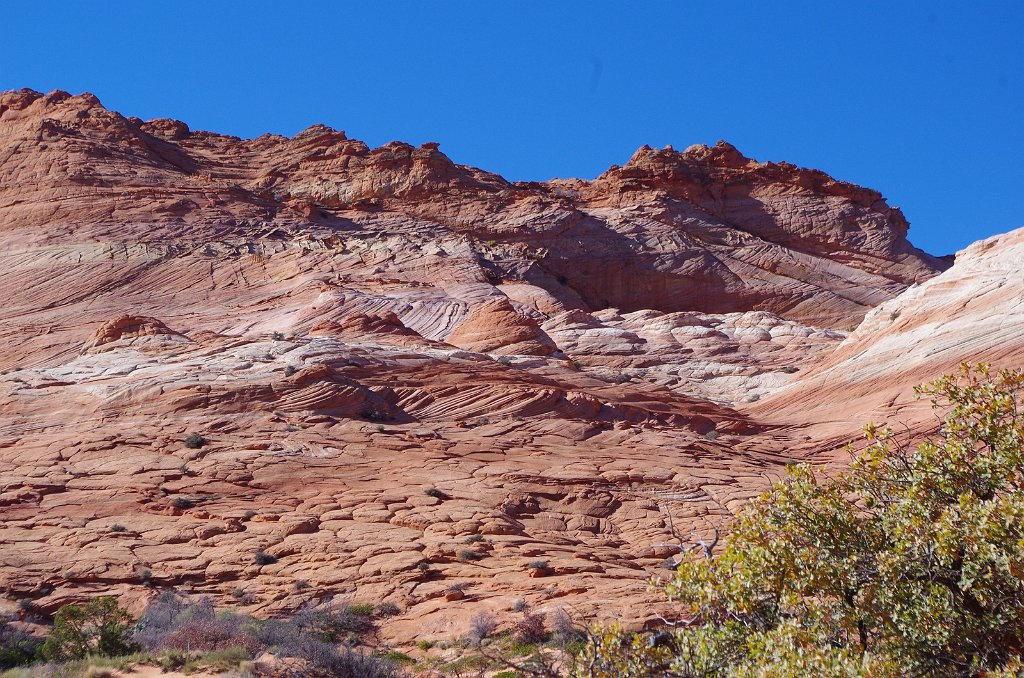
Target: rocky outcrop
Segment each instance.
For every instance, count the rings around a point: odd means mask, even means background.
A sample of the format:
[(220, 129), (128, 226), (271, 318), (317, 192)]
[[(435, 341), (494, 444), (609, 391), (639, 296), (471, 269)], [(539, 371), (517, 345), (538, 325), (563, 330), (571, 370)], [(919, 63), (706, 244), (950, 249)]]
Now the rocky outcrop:
[(954, 266), (939, 276), (910, 289), (869, 313), (859, 327), (831, 352), (810, 363), (793, 382), (756, 406), (758, 418), (801, 425), (819, 445), (828, 440), (857, 435), (850, 422), (898, 422), (908, 430), (930, 430), (936, 425), (928, 403), (915, 399), (912, 387), (953, 371), (963, 362), (989, 361), (995, 368), (1019, 367), (1024, 360), (1024, 335), (1021, 331), (1024, 291), (1021, 269), (1024, 258), (1024, 229), (977, 242), (957, 254)]
[(557, 350), (554, 343), (540, 328), (534, 319), (515, 311), (510, 301), (505, 298), (499, 298), (486, 302), (475, 308), (447, 338), (447, 342), (464, 349), (484, 353), (491, 353), (499, 355), (549, 356)]
[(402, 612), (385, 623), (384, 637), (404, 641), (457, 637), (480, 608), (508, 615), (520, 597), (538, 609), (570, 608), (583, 619), (617, 618), (639, 625), (654, 616), (658, 596), (646, 584), (670, 552), (666, 512), (685, 533), (718, 529), (773, 474), (795, 458), (818, 458), (823, 434), (829, 445), (851, 429), (809, 427), (865, 414), (881, 403), (892, 364), (901, 364), (900, 389), (967, 355), (961, 344), (1009, 359), (1015, 354), (1016, 236), (967, 254), (953, 270), (907, 243), (907, 221), (878, 194), (790, 164), (755, 162), (728, 145), (640, 151), (593, 181), (514, 182), (449, 160), (436, 145), (387, 144), (377, 149), (320, 125), (289, 138), (269, 135), (247, 140), (196, 130), (171, 119), (144, 121), (106, 110), (94, 96), (20, 91), (0, 95), (0, 403), (0, 589), (42, 610), (108, 591), (140, 605), (156, 586), (173, 586), (268, 615), (332, 597), (396, 603)]
[(160, 319), (127, 315), (122, 315), (107, 322), (93, 332), (86, 342), (83, 351), (87, 353), (102, 350), (110, 344), (124, 340), (131, 340), (147, 337), (166, 337), (189, 340), (184, 336), (170, 329)]
[[(20, 229), (19, 241), (67, 242), (67, 237), (120, 240), (129, 224), (146, 224), (146, 243), (172, 241), (187, 248), (223, 238), (288, 238), (296, 229), (332, 237), (356, 233), (393, 234), (436, 243), (442, 237), (456, 242), (476, 280), (496, 284), (526, 283), (542, 289), (567, 310), (620, 309), (725, 313), (761, 310), (810, 324), (851, 330), (867, 310), (943, 269), (946, 264), (915, 249), (906, 241), (907, 220), (878, 193), (785, 163), (755, 163), (724, 142), (679, 151), (642, 147), (624, 167), (614, 167), (596, 179), (513, 184), (496, 175), (454, 163), (433, 143), (417, 148), (396, 142), (374, 149), (324, 126), (314, 126), (291, 138), (269, 135), (249, 140), (190, 130), (184, 123), (163, 119), (145, 122), (106, 110), (94, 96), (23, 91), (0, 94), (0, 230)], [(428, 267), (396, 279), (436, 282)], [(394, 250), (381, 260), (410, 254)]]

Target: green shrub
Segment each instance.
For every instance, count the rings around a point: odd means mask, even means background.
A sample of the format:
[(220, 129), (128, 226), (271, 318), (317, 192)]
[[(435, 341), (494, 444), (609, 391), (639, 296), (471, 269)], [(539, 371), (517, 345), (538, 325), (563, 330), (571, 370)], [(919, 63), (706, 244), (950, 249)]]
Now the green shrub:
[(208, 443), (199, 433), (192, 433), (185, 439), (184, 444), (187, 449), (199, 449)]
[(191, 499), (181, 496), (177, 496), (171, 499), (170, 504), (173, 508), (182, 509), (182, 510), (189, 509), (194, 507), (194, 503)]
[(1017, 676), (1024, 637), (1024, 416), (1019, 416), (1024, 371), (1003, 371), (993, 376), (986, 364), (961, 370), (917, 390), (946, 412), (939, 433), (914, 448), (903, 445), (890, 430), (866, 426), (866, 446), (848, 471), (824, 478), (806, 464), (790, 466), (784, 479), (751, 503), (738, 517), (717, 556), (693, 553), (686, 557), (666, 589), (686, 623), (643, 637), (612, 627), (592, 639), (579, 657), (588, 677), (680, 675), (976, 676), (1004, 669)]
[(368, 617), (373, 615), (374, 611), (374, 605), (370, 603), (366, 603), (364, 604), (351, 604), (345, 607), (345, 612), (352, 615), (364, 616)]
[(260, 549), (253, 554), (253, 562), (258, 565), (269, 565), (278, 562), (278, 558)]
[(398, 615), (401, 611), (397, 604), (391, 601), (384, 601), (376, 606), (375, 613), (377, 617), (385, 618)]
[(6, 619), (0, 618), (0, 671), (29, 663), (34, 657), (41, 643), (40, 641), (29, 634), (15, 627)]
[(58, 610), (51, 633), (41, 647), (42, 657), (52, 661), (64, 661), (78, 659), (91, 655), (114, 657), (128, 654), (136, 648), (132, 640), (134, 620), (126, 610), (118, 606), (116, 598), (104, 595), (83, 605), (65, 605)]
[(483, 556), (477, 552), (467, 549), (462, 549), (457, 552), (458, 560), (463, 563), (474, 562), (481, 560)]

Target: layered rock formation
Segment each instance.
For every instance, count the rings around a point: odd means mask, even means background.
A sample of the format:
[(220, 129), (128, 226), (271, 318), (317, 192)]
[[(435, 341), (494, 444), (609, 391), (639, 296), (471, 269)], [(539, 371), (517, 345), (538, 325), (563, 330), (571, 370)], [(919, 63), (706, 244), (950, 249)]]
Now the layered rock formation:
[[(883, 361), (951, 339), (914, 319), (917, 300), (964, 276), (961, 265), (926, 283), (949, 264), (909, 245), (906, 220), (877, 193), (783, 163), (759, 163), (724, 143), (679, 151), (646, 149), (596, 179), (519, 183), (450, 161), (435, 144), (370, 147), (320, 125), (289, 139), (267, 135), (250, 141), (191, 129), (178, 121), (129, 119), (104, 108), (90, 95), (20, 91), (0, 95), (0, 342), (0, 588), (46, 613), (71, 600), (110, 591), (142, 605), (154, 586), (177, 586), (267, 615), (331, 597), (395, 602), (403, 612), (385, 624), (385, 636), (404, 641), (461, 635), (472, 612), (486, 607), (504, 615), (520, 597), (541, 608), (568, 607), (580, 618), (652, 619), (658, 597), (645, 583), (668, 555), (667, 512), (687, 535), (717, 528), (784, 463), (821, 454), (821, 441), (808, 440), (810, 419), (840, 418), (847, 397), (864, 413), (878, 402)], [(924, 343), (877, 337), (897, 309), (903, 334)], [(964, 352), (946, 348), (942, 358), (905, 377), (917, 380)], [(856, 429), (857, 421), (822, 432), (830, 445)], [(468, 586), (461, 601), (444, 600), (453, 585)], [(964, 314), (950, 291), (948, 314)], [(259, 550), (277, 561), (255, 562)]]
[(997, 368), (1018, 368), (1024, 360), (1024, 273), (1024, 228), (975, 243), (958, 254), (954, 267), (871, 311), (853, 333), (797, 379), (751, 409), (759, 420), (796, 425), (805, 430), (819, 449), (827, 449), (829, 439), (838, 444), (850, 431), (850, 422), (890, 422), (897, 428), (913, 432), (934, 429), (937, 423), (928, 403), (915, 398), (911, 387), (955, 371), (961, 363), (987, 361)]

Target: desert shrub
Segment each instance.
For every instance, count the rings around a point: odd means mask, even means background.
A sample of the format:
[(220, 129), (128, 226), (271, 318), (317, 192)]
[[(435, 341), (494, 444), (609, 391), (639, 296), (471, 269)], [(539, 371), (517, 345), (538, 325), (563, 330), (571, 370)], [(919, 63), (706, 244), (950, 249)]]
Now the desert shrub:
[(270, 619), (261, 621), (251, 620), (243, 626), (244, 631), (252, 637), (257, 645), (277, 655), (293, 657), (301, 655), (301, 649), (304, 636), (301, 628), (291, 620)]
[(272, 339), (275, 341), (282, 341), (285, 339), (285, 335), (281, 332), (280, 331), (276, 331), (272, 333)]
[(586, 640), (586, 632), (574, 622), (570, 615), (566, 612), (564, 608), (559, 607), (549, 617), (552, 641), (559, 646), (565, 648), (580, 644)]
[(549, 566), (549, 561), (545, 560), (532, 560), (527, 565), (528, 569), (546, 570)]
[(117, 600), (111, 596), (102, 596), (82, 605), (74, 604), (62, 606), (56, 613), (52, 630), (41, 648), (42, 657), (52, 661), (64, 661), (83, 658), (88, 655), (97, 655), (111, 657), (129, 654), (135, 647), (131, 637), (134, 621), (129, 613), (118, 605)]
[(258, 565), (269, 565), (278, 562), (278, 559), (274, 556), (258, 548), (253, 555), (253, 562)]
[(718, 436), (718, 432), (715, 430), (711, 430), (704, 434), (704, 437), (706, 440), (713, 441), (717, 440)]
[(374, 611), (374, 605), (370, 603), (359, 603), (355, 604), (350, 604), (345, 607), (344, 610), (348, 614), (368, 617), (373, 615)]
[(198, 449), (204, 446), (208, 442), (199, 433), (193, 433), (186, 437), (184, 443), (185, 447), (191, 449)]
[(242, 647), (249, 656), (257, 653), (263, 648), (246, 626), (252, 621), (245, 616), (227, 612), (208, 617), (190, 618), (178, 623), (175, 628), (163, 637), (158, 650), (176, 650), (190, 652), (209, 652)]
[(457, 555), (459, 561), (464, 563), (480, 561), (483, 556), (478, 552), (468, 549), (460, 549)]
[(473, 640), (477, 641), (481, 641), (489, 637), (497, 630), (498, 624), (494, 615), (488, 611), (479, 611), (470, 619), (470, 635)]
[(432, 487), (425, 490), (425, 495), (432, 497), (442, 500), (448, 499), (449, 498), (447, 494), (440, 490)]
[(39, 648), (41, 641), (14, 626), (6, 619), (0, 618), (0, 671), (26, 664), (31, 662)]
[(485, 540), (484, 536), (480, 534), (474, 534), (465, 538), (464, 543), (469, 544), (477, 543), (481, 542)]
[(136, 624), (133, 633), (133, 640), (145, 650), (156, 652), (168, 645), (163, 640), (186, 622), (198, 620), (212, 620), (216, 616), (211, 599), (204, 597), (193, 600), (172, 590), (165, 590), (151, 600)]
[(304, 671), (302, 675), (319, 678), (399, 678), (402, 674), (393, 661), (386, 658), (360, 652), (348, 647), (339, 649), (335, 644), (317, 640), (311, 640), (304, 645), (301, 657), (309, 663), (309, 668)]
[(201, 669), (215, 673), (223, 673), (234, 669), (238, 669), (253, 656), (250, 650), (241, 646), (231, 646), (225, 648), (204, 652), (198, 656), (192, 656), (182, 667), (182, 672), (189, 674)]
[(890, 430), (867, 425), (865, 447), (848, 470), (828, 479), (805, 464), (790, 466), (785, 477), (742, 511), (716, 557), (693, 553), (684, 560), (666, 589), (686, 623), (651, 635), (630, 635), (614, 627), (597, 634), (580, 656), (588, 678), (659, 675), (973, 676), (1006, 669), (1015, 675), (1024, 641), (1024, 418), (1018, 415), (1024, 375), (1019, 369), (992, 374), (987, 366), (962, 366), (960, 371), (918, 389), (944, 416), (938, 433), (915, 447), (904, 446)]
[(185, 510), (185, 509), (189, 509), (194, 507), (194, 502), (190, 499), (185, 497), (179, 496), (175, 496), (170, 501), (170, 505), (174, 508)]
[(116, 523), (109, 526), (109, 531), (115, 533), (121, 533), (126, 532), (126, 527), (122, 525)]
[(397, 604), (391, 601), (384, 601), (376, 606), (375, 615), (382, 618), (395, 616), (401, 613)]
[(795, 366), (790, 365), (782, 368), (781, 371), (787, 374), (792, 374), (798, 372), (799, 368)]
[(285, 369), (285, 376), (290, 377), (298, 372), (298, 368), (292, 365), (288, 365)]
[(527, 610), (523, 612), (522, 618), (515, 623), (511, 630), (513, 639), (518, 643), (525, 645), (530, 645), (543, 642), (548, 638), (546, 627), (546, 614), (539, 612), (531, 612)]
[(321, 605), (302, 609), (296, 615), (294, 621), (303, 632), (327, 642), (333, 642), (349, 633), (362, 633), (373, 629), (373, 624), (371, 616), (357, 609), (353, 611), (353, 606), (348, 606), (337, 609), (329, 605)]

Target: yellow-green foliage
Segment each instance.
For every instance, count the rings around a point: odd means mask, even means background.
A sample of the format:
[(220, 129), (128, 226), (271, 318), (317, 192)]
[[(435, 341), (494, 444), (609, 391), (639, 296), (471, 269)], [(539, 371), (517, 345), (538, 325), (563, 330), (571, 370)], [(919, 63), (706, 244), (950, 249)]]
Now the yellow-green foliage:
[(114, 657), (126, 655), (133, 651), (134, 647), (131, 637), (134, 621), (130, 614), (118, 605), (113, 596), (101, 596), (81, 605), (66, 605), (60, 608), (55, 616), (53, 627), (41, 650), (43, 657), (54, 662), (78, 659), (91, 655)]
[(872, 676), (922, 675), (957, 676), (1018, 668), (1024, 640), (1024, 416), (1018, 416), (1018, 400), (1024, 387), (1022, 371), (991, 373), (987, 365), (963, 366), (960, 371), (917, 390), (946, 415), (937, 435), (913, 449), (902, 446), (892, 431), (868, 425), (866, 447), (847, 472), (828, 478), (804, 464), (789, 468), (786, 477), (742, 511), (716, 558), (693, 555), (680, 565), (666, 592), (680, 607), (681, 624), (659, 633), (630, 635), (614, 627), (597, 632), (576, 663), (577, 674), (591, 678), (671, 675)]

